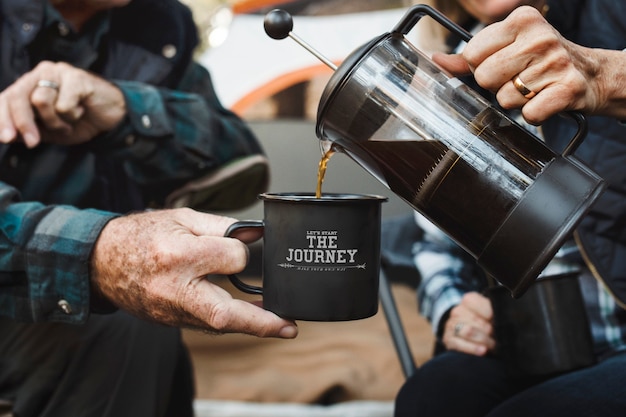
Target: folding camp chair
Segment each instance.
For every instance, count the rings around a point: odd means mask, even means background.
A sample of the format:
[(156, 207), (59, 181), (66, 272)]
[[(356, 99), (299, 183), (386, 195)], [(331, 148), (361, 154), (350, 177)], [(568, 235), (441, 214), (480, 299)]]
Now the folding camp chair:
[(379, 289), (379, 295), (385, 316), (404, 375), (407, 379), (415, 372), (416, 367), (397, 308), (384, 268), (381, 267)]
[(416, 224), (413, 213), (383, 220), (381, 240), (381, 268), (379, 280), (379, 296), (385, 316), (403, 372), (406, 378), (410, 377), (415, 371), (416, 367), (391, 289), (391, 285), (388, 276), (392, 276), (394, 282), (402, 282), (416, 288), (420, 279), (419, 273), (414, 265), (411, 251), (412, 245), (422, 237), (423, 232)]

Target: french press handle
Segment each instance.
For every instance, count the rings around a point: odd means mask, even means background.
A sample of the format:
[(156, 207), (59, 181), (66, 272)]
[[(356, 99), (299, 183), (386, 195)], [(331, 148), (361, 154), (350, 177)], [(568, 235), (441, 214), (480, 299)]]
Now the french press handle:
[[(423, 4), (418, 4), (410, 8), (405, 14), (401, 20), (394, 28), (392, 32), (406, 35), (419, 21), (423, 16), (428, 15), (451, 32), (459, 37), (466, 42), (470, 41), (472, 37), (470, 33), (452, 21), (442, 13), (430, 6)], [(574, 111), (568, 111), (561, 114), (573, 119), (578, 125), (578, 129), (576, 133), (562, 152), (562, 156), (568, 156), (573, 154), (585, 137), (588, 129), (588, 124), (586, 118), (582, 113)]]

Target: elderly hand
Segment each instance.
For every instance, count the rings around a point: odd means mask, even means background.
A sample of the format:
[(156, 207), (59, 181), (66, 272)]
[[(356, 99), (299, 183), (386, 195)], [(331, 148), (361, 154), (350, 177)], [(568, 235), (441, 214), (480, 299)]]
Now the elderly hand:
[(493, 337), (493, 328), (492, 324), (493, 312), (490, 300), (484, 296), (476, 292), (471, 292), (464, 295), (460, 304), (459, 304), (451, 310), (449, 317), (445, 324), (443, 335), (443, 342), (448, 350), (454, 350), (480, 356), (484, 355), (495, 347), (495, 341)]
[(92, 284), (95, 290), (119, 307), (137, 316), (154, 320), (168, 325), (194, 328), (220, 333), (243, 333), (266, 337), (294, 338), (297, 334), (297, 328), (293, 322), (285, 320), (251, 303), (231, 298), (229, 293), (204, 278), (210, 274), (231, 274), (239, 272), (246, 266), (248, 255), (247, 246), (238, 239), (222, 237), (234, 219), (208, 214), (183, 208), (140, 213), (114, 219), (106, 225), (96, 243), (92, 257)]
[[(437, 54), (433, 60), (453, 73), (460, 74), (472, 70), (478, 84), (495, 93), (498, 101), (504, 108), (522, 108), (522, 114), (529, 123), (539, 124), (558, 112), (573, 110), (622, 118), (626, 117), (626, 56), (624, 52), (588, 48), (577, 45), (567, 40), (542, 17), (541, 13), (532, 7), (523, 6), (516, 9), (503, 21), (491, 24), (474, 36), (467, 45), (461, 56)], [(518, 76), (518, 86), (513, 84)]]
[(22, 140), (29, 148), (35, 147), (42, 141), (66, 145), (82, 143), (90, 140), (97, 135), (112, 129), (118, 125), (126, 114), (126, 106), (122, 92), (113, 84), (88, 72), (64, 63), (55, 63), (44, 61), (0, 93), (0, 143), (9, 143)]

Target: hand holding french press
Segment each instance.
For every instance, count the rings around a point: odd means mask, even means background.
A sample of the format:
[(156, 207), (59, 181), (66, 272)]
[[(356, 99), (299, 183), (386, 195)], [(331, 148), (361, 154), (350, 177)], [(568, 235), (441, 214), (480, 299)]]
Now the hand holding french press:
[[(457, 74), (468, 73), (471, 69), (478, 84), (495, 93), (499, 104), (506, 109), (521, 108), (523, 116), (529, 123), (537, 125), (558, 113), (572, 110), (621, 118), (626, 118), (626, 109), (616, 105), (613, 98), (623, 95), (623, 87), (614, 81), (620, 79), (612, 75), (622, 71), (626, 60), (622, 51), (616, 51), (586, 48), (569, 41), (547, 22), (538, 10), (532, 7), (523, 6), (516, 9), (503, 21), (491, 24), (476, 34), (468, 43), (461, 55), (434, 54), (433, 60), (447, 70)], [(524, 88), (533, 94), (525, 93)]]

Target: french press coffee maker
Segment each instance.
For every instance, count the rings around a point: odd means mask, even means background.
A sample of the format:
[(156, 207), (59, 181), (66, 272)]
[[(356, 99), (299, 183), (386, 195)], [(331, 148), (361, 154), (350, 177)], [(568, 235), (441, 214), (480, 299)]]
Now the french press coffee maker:
[(578, 132), (562, 154), (558, 154), (471, 88), (439, 67), (404, 37), (424, 15), (428, 15), (465, 41), (469, 41), (472, 36), (429, 5), (417, 5), (410, 8), (393, 30), (379, 36), (352, 52), (338, 68), (311, 48), (292, 33), (293, 22), (287, 12), (276, 10), (265, 17), (265, 29), (269, 36), (278, 39), (290, 36), (336, 70), (324, 90), (318, 108), (316, 131), (323, 152), (332, 149), (347, 155), (439, 228), (474, 257), (486, 273), (494, 277), (516, 297), (524, 293), (561, 246), (605, 187), (605, 182), (572, 154), (586, 134), (586, 120), (580, 113), (568, 113), (579, 125)]

